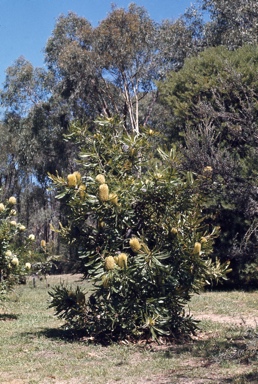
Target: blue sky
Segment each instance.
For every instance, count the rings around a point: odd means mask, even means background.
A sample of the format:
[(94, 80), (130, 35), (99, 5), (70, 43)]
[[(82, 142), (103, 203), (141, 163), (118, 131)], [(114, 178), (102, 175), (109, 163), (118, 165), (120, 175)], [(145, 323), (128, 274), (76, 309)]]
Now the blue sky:
[[(9, 0), (0, 0), (0, 37), (1, 41), (0, 48), (0, 88), (4, 81), (6, 68), (12, 65), (19, 56), (23, 56), (35, 66), (44, 66), (44, 58), (43, 49), (47, 40), (50, 36), (58, 17), (62, 14), (66, 14), (70, 11), (73, 11), (79, 15), (88, 19), (94, 26), (98, 25), (98, 22), (105, 18), (111, 7), (112, 0)], [(136, 1), (120, 0), (112, 1), (119, 7), (127, 7), (131, 2), (135, 2), (137, 5), (144, 6), (148, 12), (151, 18), (159, 22), (165, 19), (176, 19), (193, 3), (189, 0), (140, 0)]]

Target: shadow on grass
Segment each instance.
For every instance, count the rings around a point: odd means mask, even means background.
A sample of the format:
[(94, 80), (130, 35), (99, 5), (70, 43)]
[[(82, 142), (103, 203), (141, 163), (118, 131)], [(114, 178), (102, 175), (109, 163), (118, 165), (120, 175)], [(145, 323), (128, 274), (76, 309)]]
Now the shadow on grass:
[[(216, 335), (211, 335), (204, 339), (198, 339), (182, 344), (171, 345), (164, 348), (164, 346), (153, 348), (154, 352), (156, 351), (166, 359), (174, 359), (176, 354), (181, 361), (195, 359), (191, 362), (198, 371), (189, 373), (184, 365), (179, 370), (175, 370), (170, 378), (172, 383), (176, 383), (176, 380), (180, 381), (185, 378), (197, 379), (191, 382), (195, 383), (200, 382), (200, 374), (199, 369), (203, 372), (207, 372), (207, 375), (215, 369), (218, 371), (218, 377), (214, 379), (205, 375), (205, 382), (212, 382), (222, 384), (244, 384), (249, 383), (254, 384), (258, 384), (258, 334), (256, 329), (238, 333), (234, 335), (229, 331), (228, 337), (224, 335), (216, 338)], [(236, 373), (233, 368), (228, 375), (223, 377), (223, 369), (235, 366), (242, 367), (242, 373)], [(191, 364), (189, 369), (192, 369)]]
[(255, 371), (246, 374), (242, 374), (234, 376), (230, 378), (224, 379), (219, 383), (223, 384), (243, 384), (247, 383), (252, 384), (257, 384), (258, 382), (258, 372), (257, 370), (253, 370)]
[(34, 332), (26, 332), (21, 335), (24, 336), (29, 336), (36, 337), (38, 338), (43, 337), (54, 340), (58, 340), (68, 342), (77, 342), (82, 339), (83, 335), (75, 332), (71, 330), (67, 330), (60, 328), (45, 328), (40, 331)]
[(18, 319), (18, 315), (14, 314), (0, 314), (0, 321), (5, 321), (16, 320)]

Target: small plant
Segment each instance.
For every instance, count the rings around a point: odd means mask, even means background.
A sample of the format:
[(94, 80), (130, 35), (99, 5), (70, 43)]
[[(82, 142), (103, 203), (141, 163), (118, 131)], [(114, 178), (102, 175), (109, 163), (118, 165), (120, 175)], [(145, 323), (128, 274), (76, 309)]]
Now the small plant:
[[(202, 213), (202, 198), (198, 192), (198, 182), (191, 173), (180, 173), (176, 168), (178, 158), (174, 147), (169, 151), (158, 149), (154, 151), (151, 137), (143, 132), (139, 135), (131, 136), (125, 133), (119, 124), (112, 124), (108, 121), (102, 120), (96, 127), (94, 132), (88, 134), (87, 139), (80, 135), (80, 129), (76, 127), (76, 135), (70, 134), (81, 142), (81, 167), (85, 167), (85, 175), (78, 178), (49, 175), (58, 191), (57, 198), (63, 201), (68, 209), (67, 216), (69, 224), (56, 229), (70, 245), (80, 261), (78, 272), (91, 279), (93, 287), (86, 302), (80, 304), (77, 299), (79, 291), (73, 292), (74, 302), (68, 299), (68, 290), (64, 286), (56, 287), (50, 294), (52, 298), (51, 306), (55, 308), (58, 316), (66, 320), (68, 326), (83, 329), (85, 333), (98, 339), (116, 340), (122, 338), (150, 338), (187, 336), (195, 332), (197, 325), (191, 316), (185, 314), (184, 309), (192, 294), (199, 291), (209, 281), (224, 278), (228, 269), (228, 263), (221, 265), (218, 259), (214, 263), (210, 258), (213, 242), (219, 232), (218, 228), (210, 229), (204, 225)], [(81, 195), (81, 185), (85, 193)]]
[(16, 198), (12, 195), (6, 203), (0, 203), (0, 292), (2, 298), (15, 283), (22, 281), (31, 269), (31, 263), (26, 262), (31, 246), (35, 238), (32, 234), (26, 236), (25, 230), (26, 230), (25, 226), (15, 220), (16, 214), (14, 207), (16, 203)]

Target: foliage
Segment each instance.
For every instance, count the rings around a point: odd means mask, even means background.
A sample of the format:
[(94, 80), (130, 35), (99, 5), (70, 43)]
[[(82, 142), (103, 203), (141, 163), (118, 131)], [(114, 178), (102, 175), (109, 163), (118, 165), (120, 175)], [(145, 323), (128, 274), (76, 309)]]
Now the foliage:
[(15, 196), (11, 196), (6, 203), (0, 203), (0, 291), (1, 295), (5, 295), (6, 293), (13, 285), (21, 280), (22, 276), (26, 275), (31, 270), (31, 264), (29, 261), (29, 254), (31, 246), (36, 237), (32, 233), (27, 237), (24, 236), (25, 226), (15, 220), (16, 212), (15, 208), (16, 200)]
[[(93, 28), (88, 20), (73, 13), (60, 17), (46, 47), (46, 62), (53, 79), (53, 85), (52, 89), (54, 100), (60, 100), (63, 110), (67, 109), (67, 113), (71, 113), (83, 121), (92, 120), (101, 114), (108, 118), (115, 114), (119, 115), (126, 129), (138, 133), (140, 124), (144, 124), (154, 115), (153, 106), (156, 102), (156, 89), (155, 80), (165, 77), (168, 69), (174, 69), (181, 66), (186, 56), (195, 51), (193, 33), (183, 19), (173, 23), (168, 21), (160, 24), (154, 22), (143, 7), (139, 7), (132, 3), (127, 10), (114, 7), (105, 19), (101, 21), (97, 27)], [(145, 109), (140, 104), (144, 98), (147, 104)], [(153, 92), (154, 97), (148, 98), (145, 97)]]
[(210, 20), (205, 26), (205, 39), (209, 47), (212, 46), (224, 45), (231, 49), (235, 49), (246, 44), (257, 44), (257, 35), (258, 5), (256, 0), (236, 0), (233, 2), (226, 0), (202, 0), (201, 5), (202, 9), (209, 12)]
[[(210, 215), (210, 222), (221, 227), (222, 235), (216, 242), (215, 253), (224, 260), (231, 259), (233, 270), (232, 279), (236, 285), (247, 286), (251, 283), (257, 286), (258, 280), (248, 275), (246, 267), (250, 264), (257, 267), (256, 249), (257, 245), (256, 215), (257, 209), (257, 131), (258, 133), (256, 96), (258, 90), (256, 76), (258, 69), (257, 64), (258, 52), (256, 46), (246, 46), (234, 51), (229, 51), (224, 47), (211, 48), (186, 61), (184, 67), (178, 73), (172, 73), (164, 83), (160, 83), (160, 93), (165, 106), (170, 108), (172, 115), (170, 128), (171, 136), (181, 141), (185, 147), (183, 167), (200, 175), (202, 193), (208, 197), (205, 208)], [(212, 169), (210, 174), (205, 173), (206, 165)]]
[(229, 264), (221, 265), (219, 261), (212, 263), (210, 257), (213, 242), (218, 233), (217, 227), (211, 230), (203, 224), (201, 209), (201, 197), (196, 191), (197, 186), (192, 173), (178, 173), (175, 168), (178, 158), (174, 147), (169, 152), (160, 148), (154, 152), (152, 143), (155, 132), (151, 130), (143, 131), (138, 135), (128, 135), (119, 122), (112, 118), (99, 120), (92, 133), (77, 124), (72, 125), (70, 137), (81, 144), (80, 162), (84, 169), (85, 175), (75, 172), (65, 177), (50, 175), (58, 192), (57, 198), (66, 202), (68, 224), (57, 229), (76, 251), (80, 260), (79, 271), (84, 273), (85, 278), (91, 278), (94, 288), (87, 301), (78, 302), (79, 291), (71, 293), (66, 287), (58, 287), (50, 293), (53, 299), (51, 306), (55, 307), (58, 315), (66, 320), (69, 326), (77, 325), (89, 335), (99, 338), (117, 339), (123, 337), (148, 337), (188, 335), (194, 332), (196, 325), (192, 318), (184, 313), (185, 304), (189, 301), (192, 293), (197, 292), (210, 281), (224, 278)]

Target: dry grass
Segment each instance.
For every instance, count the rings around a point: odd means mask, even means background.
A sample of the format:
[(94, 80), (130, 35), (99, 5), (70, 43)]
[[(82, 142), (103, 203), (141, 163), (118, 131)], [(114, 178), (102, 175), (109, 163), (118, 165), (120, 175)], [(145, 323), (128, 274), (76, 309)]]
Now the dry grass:
[[(173, 383), (177, 384), (224, 383), (258, 383), (258, 364), (257, 360), (258, 336), (256, 322), (248, 323), (249, 319), (258, 319), (258, 292), (247, 293), (243, 292), (209, 292), (193, 297), (190, 307), (195, 316), (205, 318), (200, 324), (201, 330), (191, 342), (171, 345), (143, 344), (136, 345), (116, 344), (106, 347), (90, 344), (85, 341), (67, 339), (65, 331), (60, 330), (61, 323), (47, 307), (48, 287), (63, 281), (70, 285), (79, 285), (78, 276), (49, 277), (47, 281), (37, 281), (34, 289), (31, 281), (25, 286), (19, 286), (4, 304), (0, 312), (1, 329), (0, 334), (0, 358), (1, 384), (117, 384), (164, 384)], [(88, 284), (83, 283), (86, 290)]]

